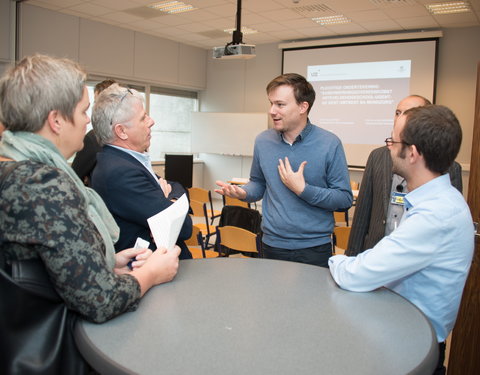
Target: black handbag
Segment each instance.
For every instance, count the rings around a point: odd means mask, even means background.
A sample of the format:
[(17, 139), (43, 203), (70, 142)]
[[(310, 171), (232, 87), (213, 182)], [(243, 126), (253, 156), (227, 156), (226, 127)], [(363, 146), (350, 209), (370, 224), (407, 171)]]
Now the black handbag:
[[(50, 280), (43, 263), (40, 259), (13, 261), (6, 260), (3, 251), (4, 239), (0, 237), (0, 348), (0, 373), (25, 375), (30, 374), (70, 374), (75, 375), (86, 374), (87, 366), (77, 349), (74, 341), (73, 332), (74, 325), (77, 315), (73, 312), (68, 310), (64, 302), (55, 290)], [(12, 162), (0, 178), (0, 193), (5, 179), (18, 165), (24, 162)]]

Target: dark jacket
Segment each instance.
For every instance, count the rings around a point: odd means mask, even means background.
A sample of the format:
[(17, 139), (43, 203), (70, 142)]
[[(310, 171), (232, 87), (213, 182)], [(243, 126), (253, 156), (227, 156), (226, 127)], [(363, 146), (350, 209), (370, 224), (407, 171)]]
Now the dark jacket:
[[(92, 175), (92, 187), (98, 192), (105, 202), (120, 228), (120, 237), (115, 246), (116, 251), (134, 246), (136, 239), (140, 237), (151, 242), (150, 249), (156, 249), (147, 221), (148, 218), (160, 212), (173, 203), (165, 197), (161, 188), (157, 181), (147, 169), (137, 160), (127, 153), (109, 146), (104, 146), (102, 152), (97, 154), (97, 163)], [(192, 258), (183, 240), (190, 238), (192, 231), (192, 221), (188, 214), (181, 229), (177, 244), (182, 250), (180, 259)]]
[(96, 162), (96, 154), (102, 150), (101, 146), (97, 140), (94, 131), (90, 130), (84, 138), (84, 145), (83, 149), (76, 153), (75, 157), (72, 163), (72, 167), (77, 174), (84, 183), (88, 186), (90, 186), (91, 175), (95, 166)]

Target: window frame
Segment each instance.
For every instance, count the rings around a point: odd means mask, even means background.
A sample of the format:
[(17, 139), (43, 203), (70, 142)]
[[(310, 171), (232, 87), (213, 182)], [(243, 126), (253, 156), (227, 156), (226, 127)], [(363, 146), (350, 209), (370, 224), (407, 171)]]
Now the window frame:
[[(155, 94), (171, 96), (193, 99), (195, 100), (193, 111), (199, 111), (200, 105), (199, 92), (194, 90), (179, 88), (168, 87), (157, 84), (150, 84), (145, 82), (119, 78), (112, 76), (88, 75), (86, 82), (87, 87), (93, 88), (97, 83), (107, 79), (113, 79), (121, 86), (134, 89), (144, 94), (146, 112), (150, 115), (150, 95)], [(191, 149), (191, 131), (176, 131), (168, 130), (162, 132), (167, 133), (190, 133), (190, 151)], [(164, 158), (152, 159), (152, 162), (164, 162)], [(93, 106), (93, 98), (90, 98), (91, 102), (90, 110)], [(87, 131), (93, 127), (89, 123)], [(186, 151), (180, 153), (191, 153)]]

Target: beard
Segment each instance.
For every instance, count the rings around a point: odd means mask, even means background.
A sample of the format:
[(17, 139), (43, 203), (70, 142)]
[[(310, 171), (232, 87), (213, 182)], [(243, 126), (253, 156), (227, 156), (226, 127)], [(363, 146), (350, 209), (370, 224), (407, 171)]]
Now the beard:
[(396, 155), (391, 154), (392, 162), (392, 172), (404, 178), (406, 178), (402, 161), (405, 160), (406, 156), (406, 146), (402, 144), (402, 147), (398, 154)]

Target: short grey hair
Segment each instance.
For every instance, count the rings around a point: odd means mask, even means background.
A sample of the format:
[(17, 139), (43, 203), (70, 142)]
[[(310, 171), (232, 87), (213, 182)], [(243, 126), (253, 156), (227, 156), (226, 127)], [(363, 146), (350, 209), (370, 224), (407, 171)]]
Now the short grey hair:
[(44, 125), (49, 113), (53, 110), (58, 110), (63, 117), (72, 121), (75, 108), (82, 98), (85, 86), (86, 74), (80, 66), (72, 60), (56, 58), (44, 55), (36, 54), (36, 55), (24, 57), (17, 65), (8, 69), (0, 80), (0, 120), (8, 130), (15, 131), (38, 132)]
[(101, 145), (112, 143), (115, 139), (115, 135), (113, 129), (115, 124), (121, 123), (130, 126), (129, 122), (133, 117), (135, 113), (134, 103), (137, 101), (144, 102), (143, 98), (139, 92), (133, 89), (122, 87), (117, 84), (113, 84), (100, 93), (95, 102), (92, 112), (92, 124), (96, 137)]

